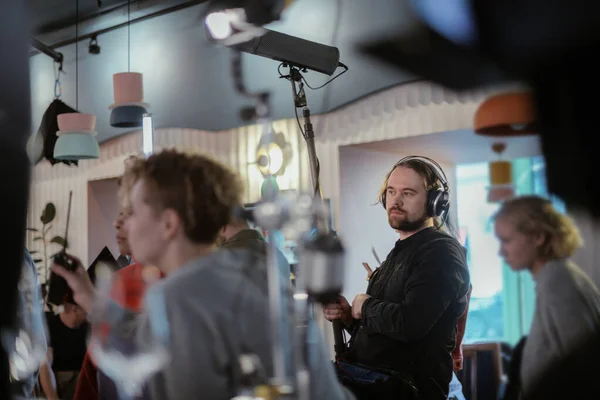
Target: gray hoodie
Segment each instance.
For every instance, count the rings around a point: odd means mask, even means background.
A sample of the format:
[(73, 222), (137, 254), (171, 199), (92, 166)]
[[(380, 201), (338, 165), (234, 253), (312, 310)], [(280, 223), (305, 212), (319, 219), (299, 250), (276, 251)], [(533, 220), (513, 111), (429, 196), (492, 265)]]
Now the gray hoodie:
[[(179, 270), (149, 289), (146, 299), (145, 311), (139, 323), (138, 338), (142, 344), (146, 341), (152, 326), (165, 332), (168, 325), (170, 361), (163, 370), (151, 378), (149, 383), (152, 400), (219, 399), (230, 399), (236, 392), (236, 380), (233, 366), (240, 353), (253, 353), (258, 356), (266, 373), (270, 373), (272, 369), (266, 270), (264, 259), (253, 252), (241, 249), (222, 250), (190, 262)], [(339, 384), (317, 328), (313, 320), (309, 342), (312, 386), (311, 399), (352, 399), (352, 395)], [(162, 299), (157, 303), (150, 304), (151, 300)]]

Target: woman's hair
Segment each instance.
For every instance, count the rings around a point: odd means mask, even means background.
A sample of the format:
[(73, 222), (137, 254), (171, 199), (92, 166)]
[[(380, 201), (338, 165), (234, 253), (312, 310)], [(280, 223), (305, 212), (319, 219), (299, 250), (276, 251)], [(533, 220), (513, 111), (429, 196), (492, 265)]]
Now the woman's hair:
[(146, 188), (145, 201), (158, 212), (168, 209), (174, 210), (180, 216), (187, 238), (196, 243), (213, 243), (221, 229), (230, 222), (234, 208), (241, 203), (243, 191), (239, 176), (228, 168), (204, 155), (192, 155), (172, 150), (165, 150), (146, 158), (128, 159), (125, 172), (121, 179), (119, 194), (124, 210), (129, 210), (131, 189), (139, 181), (143, 180)]
[(550, 259), (570, 257), (584, 244), (579, 231), (572, 219), (556, 210), (550, 201), (538, 196), (522, 196), (504, 202), (494, 217), (494, 220), (508, 218), (515, 224), (516, 230), (524, 234), (533, 235), (542, 234), (545, 239), (541, 251), (541, 255)]

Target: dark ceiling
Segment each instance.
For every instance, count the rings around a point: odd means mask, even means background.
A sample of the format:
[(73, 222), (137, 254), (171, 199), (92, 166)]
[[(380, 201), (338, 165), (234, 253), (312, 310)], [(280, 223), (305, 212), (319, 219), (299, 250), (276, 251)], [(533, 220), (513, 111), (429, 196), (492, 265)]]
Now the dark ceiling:
[[(28, 0), (30, 7), (30, 17), (34, 33), (48, 33), (74, 24), (75, 18), (76, 2), (69, 0)], [(96, 0), (80, 0), (78, 4), (80, 19), (100, 12), (105, 12), (123, 3), (128, 4), (120, 0), (103, 0), (99, 2)]]
[[(205, 2), (208, 0), (133, 0), (127, 1), (115, 0), (29, 0), (30, 6), (30, 14), (32, 29), (34, 36), (46, 44), (53, 47), (61, 46), (75, 38), (75, 25), (79, 20), (79, 35), (84, 37), (94, 32), (112, 29), (128, 21), (128, 12), (131, 20), (142, 19), (161, 12), (171, 12)], [(78, 6), (78, 15), (76, 12)]]
[[(229, 129), (246, 124), (239, 117), (239, 107), (249, 104), (234, 91), (230, 76), (229, 50), (211, 45), (206, 39), (201, 18), (206, 6), (202, 0), (130, 0), (130, 19), (137, 22), (131, 25), (131, 68), (144, 74), (145, 100), (151, 104), (157, 127), (176, 127), (215, 130)], [(323, 90), (308, 92), (310, 109), (316, 114), (336, 108), (379, 90), (415, 79), (411, 75), (373, 61), (358, 51), (357, 44), (373, 37), (409, 28), (414, 20), (408, 12), (404, 0), (296, 0), (283, 15), (282, 20), (266, 27), (308, 40), (339, 47), (341, 56), (340, 60), (350, 68), (349, 72)], [(80, 111), (97, 114), (98, 139), (102, 141), (123, 134), (123, 130), (110, 127), (107, 107), (112, 101), (112, 75), (127, 66), (127, 1), (102, 0), (100, 8), (96, 0), (79, 0), (79, 84), (75, 86), (73, 70), (75, 65), (75, 0), (29, 0), (34, 38), (64, 54), (66, 74), (63, 78), (63, 100), (74, 107), (78, 97)], [(277, 62), (248, 54), (243, 60), (247, 83), (251, 90), (268, 88), (272, 93), (273, 119), (294, 117), (289, 85), (277, 78)], [(51, 59), (31, 48), (33, 125), (36, 130), (43, 113), (52, 99), (53, 76)], [(99, 33), (98, 42), (102, 49), (99, 55), (88, 54), (88, 43), (93, 32)], [(323, 83), (330, 77), (310, 71), (307, 77), (312, 87)]]

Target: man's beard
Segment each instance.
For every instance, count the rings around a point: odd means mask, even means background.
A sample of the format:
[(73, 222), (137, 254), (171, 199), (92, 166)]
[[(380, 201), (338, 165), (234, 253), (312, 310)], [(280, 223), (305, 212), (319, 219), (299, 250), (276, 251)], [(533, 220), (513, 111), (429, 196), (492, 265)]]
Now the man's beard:
[(426, 214), (424, 214), (420, 217), (416, 219), (409, 219), (407, 214), (405, 212), (405, 218), (401, 220), (395, 220), (388, 212), (388, 221), (391, 227), (396, 230), (404, 232), (413, 232), (418, 230), (424, 226), (430, 217)]

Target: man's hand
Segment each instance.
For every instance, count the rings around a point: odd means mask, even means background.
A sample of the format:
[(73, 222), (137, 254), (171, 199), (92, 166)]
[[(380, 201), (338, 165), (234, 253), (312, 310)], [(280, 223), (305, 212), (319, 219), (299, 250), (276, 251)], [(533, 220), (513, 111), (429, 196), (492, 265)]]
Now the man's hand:
[(373, 271), (368, 263), (364, 262), (362, 264), (365, 269), (367, 272), (367, 279), (365, 280), (369, 281), (374, 271)]
[(323, 309), (324, 309), (325, 318), (330, 321), (340, 319), (348, 328), (352, 323), (352, 314), (350, 305), (344, 296), (340, 296), (336, 302), (325, 305)]
[(74, 257), (70, 257), (77, 262), (77, 266), (76, 271), (72, 272), (57, 264), (53, 264), (51, 268), (53, 272), (65, 279), (67, 283), (73, 292), (75, 302), (85, 311), (90, 313), (95, 296), (95, 288), (89, 276), (79, 260)]
[(355, 296), (355, 297), (352, 304), (352, 317), (356, 319), (361, 319), (362, 315), (362, 307), (364, 303), (370, 296), (366, 294), (359, 294)]

